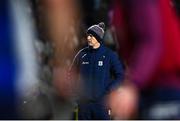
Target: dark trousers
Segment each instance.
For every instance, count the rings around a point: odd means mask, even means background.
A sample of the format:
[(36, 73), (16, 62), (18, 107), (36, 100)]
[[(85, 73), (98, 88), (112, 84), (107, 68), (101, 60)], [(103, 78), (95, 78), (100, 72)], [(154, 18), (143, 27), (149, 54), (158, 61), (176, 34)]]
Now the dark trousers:
[(87, 103), (83, 103), (79, 104), (78, 109), (78, 119), (81, 120), (110, 120), (110, 117), (108, 113), (108, 110), (103, 103), (91, 102)]

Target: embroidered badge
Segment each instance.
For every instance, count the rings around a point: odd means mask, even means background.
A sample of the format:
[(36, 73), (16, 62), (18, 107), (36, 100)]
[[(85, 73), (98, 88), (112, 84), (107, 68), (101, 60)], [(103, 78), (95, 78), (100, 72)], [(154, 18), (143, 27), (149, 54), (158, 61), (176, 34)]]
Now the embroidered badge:
[(103, 66), (103, 61), (98, 61), (98, 66)]

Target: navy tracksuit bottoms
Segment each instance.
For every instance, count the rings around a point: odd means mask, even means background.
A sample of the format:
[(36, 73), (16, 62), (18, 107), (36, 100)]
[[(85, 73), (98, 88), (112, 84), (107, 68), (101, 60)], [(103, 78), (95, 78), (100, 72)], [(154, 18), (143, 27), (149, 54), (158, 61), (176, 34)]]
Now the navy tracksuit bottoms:
[(88, 102), (90, 103), (85, 103), (79, 104), (78, 108), (79, 110), (78, 115), (78, 119), (81, 120), (110, 120), (110, 117), (108, 113), (108, 109), (101, 103), (93, 102)]

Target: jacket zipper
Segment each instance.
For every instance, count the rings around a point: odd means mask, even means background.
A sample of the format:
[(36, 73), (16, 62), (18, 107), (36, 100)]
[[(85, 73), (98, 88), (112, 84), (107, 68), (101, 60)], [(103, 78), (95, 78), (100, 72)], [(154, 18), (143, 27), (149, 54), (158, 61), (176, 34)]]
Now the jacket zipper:
[[(96, 52), (93, 52), (93, 57), (94, 55), (93, 60), (93, 71), (92, 75), (93, 73), (92, 78), (92, 85), (96, 84), (95, 83), (94, 80), (95, 82), (95, 74), (96, 60)], [(94, 89), (92, 89), (92, 94), (94, 100), (96, 96), (95, 97), (95, 93), (96, 85)]]

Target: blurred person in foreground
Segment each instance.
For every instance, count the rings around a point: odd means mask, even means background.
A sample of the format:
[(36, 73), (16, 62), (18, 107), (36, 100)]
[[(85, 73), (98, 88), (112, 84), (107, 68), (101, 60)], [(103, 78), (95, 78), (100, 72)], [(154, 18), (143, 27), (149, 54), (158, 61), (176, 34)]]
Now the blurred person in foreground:
[(15, 84), (16, 80), (15, 78), (17, 74), (17, 69), (19, 66), (19, 64), (17, 62), (17, 56), (15, 52), (15, 47), (14, 45), (15, 41), (13, 37), (13, 25), (11, 15), (10, 17), (11, 12), (9, 6), (9, 0), (5, 1), (0, 1), (0, 90), (0, 101), (1, 99), (0, 105), (1, 109), (0, 110), (0, 118), (1, 120), (6, 119), (18, 119), (19, 117), (17, 112), (17, 108), (16, 104), (17, 100), (16, 99), (17, 97)]
[[(128, 65), (128, 70), (127, 83), (121, 88), (119, 90), (112, 93), (109, 99), (111, 110), (112, 108), (112, 115), (117, 119), (127, 119), (131, 118), (146, 119), (180, 119), (180, 63), (180, 31), (179, 26), (178, 19), (175, 13), (174, 7), (171, 0), (124, 0), (115, 5), (120, 7), (115, 9), (121, 12), (118, 13), (121, 17), (119, 21), (123, 23), (114, 23), (115, 27), (122, 25), (126, 26), (124, 30), (128, 37), (123, 37), (127, 39), (126, 45), (119, 41), (120, 44), (126, 51), (121, 50), (120, 52), (124, 52), (122, 57), (126, 58)], [(136, 113), (138, 113), (136, 117), (131, 117)]]
[[(77, 79), (76, 84), (79, 82), (80, 85), (79, 89), (77, 102), (78, 104), (78, 119), (82, 120), (97, 119), (101, 120), (104, 119), (110, 119), (110, 117), (108, 111), (108, 107), (106, 107), (106, 97), (110, 92), (118, 87), (121, 83), (124, 77), (124, 68), (122, 63), (119, 59), (116, 53), (109, 49), (103, 45), (103, 39), (105, 26), (103, 22), (100, 23), (92, 26), (88, 28), (87, 33), (87, 37), (88, 47), (86, 47), (80, 50), (75, 57), (73, 61), (70, 72), (74, 70), (75, 69), (78, 73), (79, 71), (79, 79)], [(73, 79), (75, 78), (70, 78)]]

